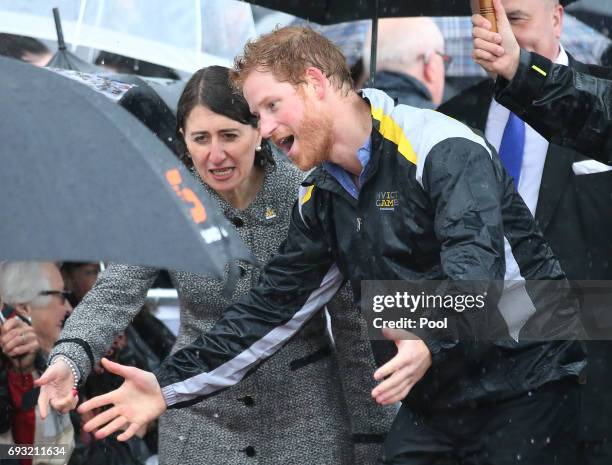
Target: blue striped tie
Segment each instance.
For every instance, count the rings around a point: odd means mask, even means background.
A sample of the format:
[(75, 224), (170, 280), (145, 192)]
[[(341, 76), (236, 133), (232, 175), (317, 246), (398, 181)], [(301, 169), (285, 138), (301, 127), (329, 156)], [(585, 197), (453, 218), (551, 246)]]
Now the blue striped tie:
[(500, 158), (508, 173), (513, 179), (515, 187), (518, 188), (521, 171), (525, 142), (525, 123), (517, 116), (511, 111), (505, 128), (500, 146), (499, 153)]

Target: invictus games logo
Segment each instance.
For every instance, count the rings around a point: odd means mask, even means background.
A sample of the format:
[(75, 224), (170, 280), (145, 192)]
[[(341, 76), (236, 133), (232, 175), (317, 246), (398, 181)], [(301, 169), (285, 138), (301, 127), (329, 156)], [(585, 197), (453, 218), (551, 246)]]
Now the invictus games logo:
[(394, 211), (395, 207), (399, 207), (399, 198), (398, 191), (391, 191), (387, 192), (376, 192), (376, 205), (380, 211)]

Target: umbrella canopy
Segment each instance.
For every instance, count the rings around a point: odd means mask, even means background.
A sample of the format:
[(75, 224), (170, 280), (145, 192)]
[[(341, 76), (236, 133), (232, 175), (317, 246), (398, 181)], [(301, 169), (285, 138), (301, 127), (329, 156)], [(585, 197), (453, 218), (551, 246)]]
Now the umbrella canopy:
[(66, 49), (58, 49), (51, 59), (46, 65), (48, 67), (72, 70), (76, 70), (91, 73), (99, 72), (99, 68), (96, 65), (89, 63)]
[[(377, 18), (394, 17), (427, 16), (472, 16), (472, 2), (477, 5), (476, 0), (360, 0), (353, 2), (348, 2), (340, 0), (315, 0), (307, 2), (299, 2), (295, 0), (244, 0), (246, 2), (287, 13), (323, 25), (368, 19), (372, 19), (372, 44), (377, 44)], [(370, 64), (370, 85), (374, 85), (376, 70), (376, 47), (372, 46)], [(574, 0), (561, 0), (562, 4), (570, 3)]]
[(0, 0), (0, 31), (51, 40), (57, 38), (51, 10), (58, 6), (62, 16), (62, 26), (66, 42), (74, 53), (78, 45), (106, 51), (192, 73), (203, 66), (216, 65), (231, 66), (234, 56), (241, 51), (246, 41), (256, 36), (250, 5), (232, 0), (137, 0), (123, 1), (99, 0), (95, 1), (79, 0), (30, 0), (26, 1)]
[[(353, 1), (335, 0), (312, 0), (307, 2), (292, 0), (243, 0), (249, 3), (284, 12), (321, 24), (329, 24), (366, 19), (390, 17), (421, 16), (471, 16), (470, 0), (357, 0)], [(561, 0), (562, 4), (570, 3), (574, 0)], [(592, 0), (598, 2), (603, 0)]]
[(0, 137), (3, 142), (0, 148), (0, 206), (3, 216), (0, 226), (0, 260), (42, 260), (92, 261), (101, 260), (223, 275), (225, 264), (238, 259), (250, 260), (251, 255), (194, 178), (162, 144), (128, 112), (93, 90), (49, 71), (0, 56), (0, 108)]
[(442, 16), (470, 15), (470, 0), (430, 0), (426, 1), (408, 0), (359, 0), (350, 2), (339, 0), (312, 0), (308, 2), (304, 2), (289, 0), (248, 0), (249, 3), (284, 12), (324, 25), (380, 17), (429, 16)]
[[(110, 97), (135, 116), (153, 132), (163, 142), (172, 150), (176, 152), (176, 146), (174, 142), (176, 106), (184, 84), (174, 85), (157, 81), (148, 82), (144, 79), (133, 75), (121, 74), (116, 76), (123, 84), (133, 84), (125, 88), (126, 90), (119, 95), (102, 91), (104, 95)], [(59, 9), (53, 7), (53, 13), (57, 36), (58, 50), (46, 66), (60, 74), (88, 85), (95, 90), (107, 89), (114, 87), (103, 75), (109, 71), (86, 62), (66, 49)], [(160, 91), (166, 98), (161, 97), (156, 90)]]

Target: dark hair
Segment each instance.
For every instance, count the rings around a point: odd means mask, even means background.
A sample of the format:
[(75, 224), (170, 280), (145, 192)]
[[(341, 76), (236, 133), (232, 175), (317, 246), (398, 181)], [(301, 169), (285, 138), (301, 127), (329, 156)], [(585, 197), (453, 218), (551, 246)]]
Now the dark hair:
[[(184, 89), (178, 102), (177, 113), (176, 136), (179, 143), (184, 163), (188, 166), (192, 166), (191, 160), (187, 155), (187, 151), (183, 135), (181, 132), (190, 113), (198, 105), (202, 105), (213, 112), (224, 116), (245, 125), (249, 125), (254, 128), (258, 127), (258, 118), (252, 114), (244, 97), (234, 89), (229, 79), (230, 69), (222, 66), (210, 66), (199, 70), (191, 77)], [(255, 165), (264, 166), (272, 160), (272, 153), (268, 141), (262, 140), (262, 150), (255, 153)]]
[(148, 77), (164, 78), (168, 79), (179, 80), (180, 78), (176, 72), (171, 68), (121, 55), (105, 51), (101, 51), (96, 58), (95, 63), (97, 65), (107, 66), (116, 69), (119, 74), (130, 74)]
[(27, 36), (0, 33), (0, 55), (7, 56), (12, 58), (21, 59), (27, 54), (38, 55), (43, 55), (50, 52), (47, 46), (38, 40)]

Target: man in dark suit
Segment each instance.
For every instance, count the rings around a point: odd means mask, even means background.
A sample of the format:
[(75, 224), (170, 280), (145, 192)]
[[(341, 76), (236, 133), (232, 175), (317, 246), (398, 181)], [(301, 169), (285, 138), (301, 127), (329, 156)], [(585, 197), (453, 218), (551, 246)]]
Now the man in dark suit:
[[(604, 165), (568, 148), (550, 144), (530, 127), (493, 99), (494, 81), (487, 80), (466, 90), (441, 106), (439, 110), (485, 133), (488, 140), (498, 151), (520, 194), (531, 211), (570, 280), (612, 280), (612, 216), (602, 213), (608, 210), (612, 191), (612, 167)], [(582, 389), (583, 404), (580, 444), (584, 464), (612, 464), (612, 345), (606, 341), (592, 341), (588, 343), (589, 355), (588, 382)], [(576, 61), (564, 51), (559, 41), (563, 20), (563, 7), (555, 0), (502, 0), (512, 29), (521, 48), (535, 52), (553, 61), (589, 73), (591, 67)], [(573, 282), (583, 297), (583, 320), (592, 339), (603, 338), (612, 332), (612, 310), (590, 300), (589, 293), (593, 285), (585, 282)], [(601, 69), (591, 71), (598, 74)]]

